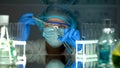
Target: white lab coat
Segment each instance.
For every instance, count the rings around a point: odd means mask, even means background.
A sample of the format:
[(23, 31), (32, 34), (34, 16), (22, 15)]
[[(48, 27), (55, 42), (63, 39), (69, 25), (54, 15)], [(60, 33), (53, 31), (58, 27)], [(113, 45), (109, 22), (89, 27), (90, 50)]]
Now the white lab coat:
[[(45, 64), (45, 61), (46, 59), (45, 56), (47, 55), (46, 47), (45, 47), (45, 39), (39, 39), (39, 40), (28, 41), (26, 46), (26, 56), (27, 56), (27, 62), (36, 62), (41, 64)], [(75, 61), (75, 49), (73, 49), (73, 52), (71, 55), (73, 57), (72, 59), (73, 59), (73, 61)], [(68, 52), (65, 50), (63, 54), (66, 56), (66, 58), (68, 58), (68, 55), (69, 55)], [(68, 55), (67, 54), (68, 54)]]
[(45, 47), (45, 40), (43, 39), (38, 40), (28, 41), (26, 46), (26, 50), (27, 62), (35, 62), (43, 64), (45, 64), (45, 57), (47, 53)]

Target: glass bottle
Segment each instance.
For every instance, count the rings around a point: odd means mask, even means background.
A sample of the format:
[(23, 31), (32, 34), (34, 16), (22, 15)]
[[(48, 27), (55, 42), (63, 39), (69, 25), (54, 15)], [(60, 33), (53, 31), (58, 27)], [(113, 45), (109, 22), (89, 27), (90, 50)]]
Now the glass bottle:
[[(7, 32), (9, 32), (7, 30), (7, 26), (3, 26), (1, 29), (1, 33), (0, 44), (0, 68), (16, 68), (16, 65), (15, 64), (17, 60), (17, 54), (14, 46), (13, 45), (13, 41), (9, 39)], [(7, 37), (7, 38), (6, 39), (6, 37)]]
[(112, 28), (107, 27), (109, 28), (104, 28), (102, 31), (102, 35), (98, 41), (97, 49), (98, 61), (98, 68), (113, 68), (111, 57), (112, 57), (112, 52), (115, 45), (117, 41), (117, 38), (115, 36), (115, 30), (116, 29)]

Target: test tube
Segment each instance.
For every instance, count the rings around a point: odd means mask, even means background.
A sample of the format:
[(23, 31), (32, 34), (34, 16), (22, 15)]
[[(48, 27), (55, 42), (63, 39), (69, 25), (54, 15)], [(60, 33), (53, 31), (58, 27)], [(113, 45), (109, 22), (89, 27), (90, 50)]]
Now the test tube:
[(43, 24), (44, 24), (47, 23), (42, 20), (36, 17), (31, 17), (34, 19), (37, 21), (38, 21)]

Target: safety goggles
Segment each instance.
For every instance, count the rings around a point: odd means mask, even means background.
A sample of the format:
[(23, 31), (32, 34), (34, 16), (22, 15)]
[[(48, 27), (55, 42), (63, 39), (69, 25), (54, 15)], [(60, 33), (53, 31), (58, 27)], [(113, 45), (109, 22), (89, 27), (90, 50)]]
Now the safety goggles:
[(44, 28), (48, 27), (52, 28), (51, 27), (55, 28), (53, 27), (57, 28), (55, 27), (60, 28), (68, 28), (68, 25), (66, 23), (58, 22), (48, 22), (44, 24)]
[(43, 26), (43, 28), (49, 27), (53, 27), (54, 29), (54, 27), (61, 28), (68, 28), (69, 26), (69, 24), (67, 24), (64, 22), (59, 22), (47, 21), (45, 22), (35, 17), (33, 17), (37, 22), (38, 20), (37, 24), (38, 26), (41, 25)]

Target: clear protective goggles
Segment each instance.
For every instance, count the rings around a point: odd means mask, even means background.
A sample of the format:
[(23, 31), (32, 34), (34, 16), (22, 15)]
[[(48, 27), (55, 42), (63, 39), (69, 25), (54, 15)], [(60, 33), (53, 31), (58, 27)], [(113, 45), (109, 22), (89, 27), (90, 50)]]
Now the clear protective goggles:
[(44, 24), (44, 28), (48, 27), (59, 28), (68, 28), (68, 25), (66, 23), (58, 22), (47, 22)]
[[(35, 17), (32, 18), (35, 19), (36, 21), (39, 21), (37, 22), (38, 26), (42, 25), (43, 26), (43, 28), (50, 27), (50, 28), (53, 27), (53, 28), (56, 28), (57, 27), (57, 28), (68, 28), (69, 27), (69, 24), (66, 23), (64, 22), (53, 22), (53, 21), (46, 21), (46, 22)], [(39, 22), (39, 23), (38, 23)]]
[[(53, 30), (59, 34), (61, 36), (65, 35), (64, 34), (63, 29), (64, 31), (64, 29), (69, 27), (68, 24), (61, 22), (53, 22), (47, 21), (47, 22), (44, 26), (44, 28), (53, 28)], [(62, 31), (61, 32), (61, 30), (62, 30)]]

